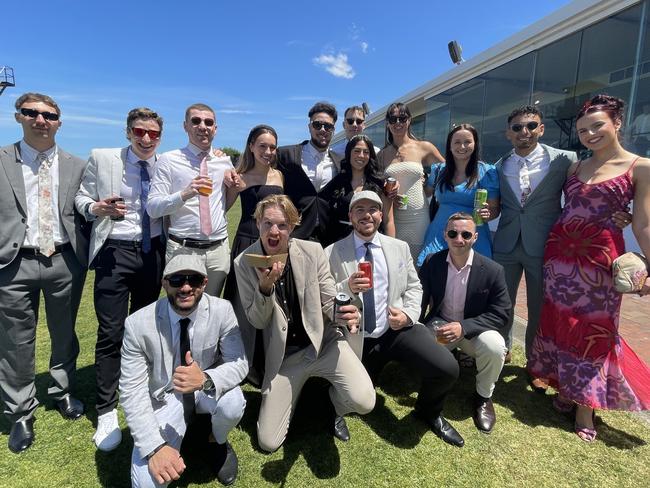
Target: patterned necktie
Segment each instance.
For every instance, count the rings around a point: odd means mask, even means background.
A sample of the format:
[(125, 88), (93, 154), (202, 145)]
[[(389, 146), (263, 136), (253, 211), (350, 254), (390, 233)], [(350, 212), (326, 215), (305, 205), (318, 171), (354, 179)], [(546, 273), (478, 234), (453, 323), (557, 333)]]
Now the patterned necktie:
[[(376, 315), (375, 306), (374, 287), (362, 293), (363, 295), (363, 304), (364, 330), (368, 333), (372, 333), (376, 327)], [(373, 264), (372, 268), (374, 273), (374, 262), (371, 250), (371, 242), (367, 242), (363, 244), (366, 246), (365, 261)]]
[(39, 252), (49, 258), (55, 251), (53, 232), (53, 224), (54, 218), (52, 204), (52, 184), (50, 170), (51, 166), (51, 162), (45, 153), (39, 153), (35, 161), (39, 163), (38, 178), (38, 230), (39, 236), (38, 238)]
[[(179, 320), (180, 330), (180, 362), (182, 366), (187, 366), (186, 357), (187, 352), (190, 351), (190, 342), (188, 330), (190, 322), (190, 318), (183, 318)], [(183, 393), (183, 401), (184, 417), (187, 425), (191, 421), (195, 408), (195, 400), (194, 393)]]
[(529, 176), (528, 161), (524, 158), (519, 158), (520, 173), (520, 181), (521, 193), (520, 202), (523, 207), (527, 199), (532, 192), (531, 185)]
[[(210, 197), (199, 194), (199, 203), (200, 225), (200, 229), (202, 234), (209, 236), (212, 234), (212, 226), (211, 221), (209, 199)], [(208, 156), (208, 152), (202, 152), (198, 154), (201, 159), (200, 168), (200, 176), (208, 176), (207, 160)]]
[(150, 177), (147, 168), (147, 162), (142, 160), (138, 161), (140, 167), (140, 191), (142, 232), (142, 251), (147, 254), (151, 249), (151, 237), (150, 218), (147, 212), (146, 207), (150, 186)]

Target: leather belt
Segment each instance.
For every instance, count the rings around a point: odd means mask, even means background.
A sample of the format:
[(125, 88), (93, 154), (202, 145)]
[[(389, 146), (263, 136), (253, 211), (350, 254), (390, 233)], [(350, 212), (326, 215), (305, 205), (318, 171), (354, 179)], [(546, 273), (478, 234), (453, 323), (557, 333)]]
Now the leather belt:
[[(105, 245), (125, 249), (141, 249), (142, 241), (129, 240), (109, 239), (111, 238), (105, 240)], [(160, 236), (158, 236), (151, 238), (151, 242), (153, 246), (159, 239), (160, 241)]]
[(174, 235), (170, 234), (169, 239), (185, 247), (199, 249), (207, 249), (215, 246), (222, 243), (226, 238), (210, 241), (200, 240), (188, 238), (181, 238)]
[[(20, 249), (19, 253), (24, 255), (33, 256), (41, 256), (46, 257), (41, 253), (39, 248), (30, 248), (24, 247)], [(68, 249), (72, 249), (72, 246), (70, 242), (58, 245), (55, 245), (54, 252), (52, 255), (60, 253)]]

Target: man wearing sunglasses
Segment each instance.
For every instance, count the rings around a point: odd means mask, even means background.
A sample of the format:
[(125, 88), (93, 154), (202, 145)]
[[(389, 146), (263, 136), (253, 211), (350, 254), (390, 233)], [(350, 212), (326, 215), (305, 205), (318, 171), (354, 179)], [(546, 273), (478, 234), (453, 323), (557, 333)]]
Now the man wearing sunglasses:
[[(525, 349), (526, 359), (530, 354), (533, 340), (537, 332), (543, 298), (543, 278), (542, 274), (544, 247), (551, 227), (557, 219), (561, 211), (562, 188), (566, 180), (568, 168), (577, 158), (576, 153), (554, 148), (538, 142), (544, 133), (543, 114), (536, 106), (522, 106), (512, 111), (507, 119), (506, 136), (513, 146), (511, 152), (500, 159), (496, 163), (501, 191), (501, 215), (493, 243), (493, 258), (504, 267), (506, 280), (513, 309), (508, 325), (503, 331), (508, 351), (512, 348), (512, 328), (517, 292), (523, 272), (525, 273), (528, 319), (525, 336)], [(613, 221), (621, 228), (631, 223), (631, 214), (617, 211), (613, 216)], [(530, 381), (534, 390), (543, 394), (548, 385), (544, 380), (538, 378)], [(510, 353), (505, 361), (510, 362)]]
[(95, 269), (94, 304), (99, 326), (95, 351), (95, 367), (97, 396), (96, 407), (98, 416), (97, 429), (93, 439), (98, 449), (108, 451), (115, 449), (122, 440), (116, 411), (122, 337), (126, 316), (157, 300), (160, 292), (165, 247), (162, 232), (162, 218), (150, 218), (146, 210), (147, 197), (157, 158), (156, 151), (159, 146), (164, 120), (152, 109), (141, 107), (129, 111), (126, 122), (126, 137), (130, 143), (128, 147), (92, 150), (75, 202), (76, 207), (92, 225), (89, 256), (90, 267)]
[(23, 129), (23, 140), (0, 149), (0, 217), (4, 229), (0, 233), (0, 359), (0, 396), (5, 414), (11, 424), (8, 446), (11, 451), (17, 453), (29, 448), (34, 440), (34, 414), (38, 405), (34, 381), (36, 329), (41, 292), (45, 300), (45, 310), (51, 343), (50, 372), (51, 380), (48, 393), (65, 419), (77, 419), (83, 414), (84, 405), (72, 396), (79, 345), (75, 331), (75, 323), (86, 273), (88, 239), (82, 229), (83, 218), (74, 209), (74, 196), (79, 188), (85, 161), (67, 153), (56, 144), (55, 137), (61, 125), (59, 106), (50, 96), (37, 93), (27, 93), (17, 98), (15, 119)]
[[(346, 109), (344, 113), (343, 126), (345, 133), (345, 138), (331, 146), (331, 150), (342, 160), (345, 154), (345, 149), (350, 139), (357, 135), (362, 134), (365, 129), (365, 113), (363, 107), (359, 106), (351, 106)], [(380, 148), (374, 146), (375, 154), (379, 154)]]
[[(337, 284), (337, 290), (354, 297), (354, 303), (363, 308), (363, 323), (358, 333), (345, 333), (348, 341), (363, 363), (372, 379), (376, 380), (387, 363), (394, 360), (402, 362), (421, 375), (422, 381), (415, 407), (417, 413), (443, 441), (461, 448), (465, 441), (442, 415), (446, 395), (455, 383), (459, 372), (458, 365), (451, 353), (438, 343), (424, 326), (418, 322), (422, 297), (422, 288), (415, 269), (408, 245), (404, 242), (384, 235), (377, 232), (382, 220), (382, 200), (376, 192), (362, 191), (354, 194), (349, 207), (349, 218), (354, 229), (352, 234), (328, 247), (325, 252), (329, 255), (330, 268)], [(362, 263), (369, 266), (372, 276), (367, 276), (362, 270)]]
[(500, 332), (506, 327), (511, 308), (511, 304), (507, 290), (503, 267), (490, 259), (473, 251), (472, 247), (478, 236), (472, 216), (462, 211), (449, 216), (445, 232), (448, 249), (428, 256), (420, 269), (419, 274), (423, 289), (422, 307), (420, 320), (433, 328), (434, 322), (441, 325), (432, 332), (438, 341), (451, 350), (457, 348), (476, 359), (477, 368), (473, 420), (478, 430), (485, 433), (491, 432), (496, 422), (496, 417), (491, 398), (503, 366), (506, 352), (505, 341)]
[(229, 156), (212, 148), (212, 142), (217, 133), (217, 122), (214, 110), (206, 104), (198, 103), (187, 107), (183, 126), (189, 138), (187, 147), (163, 153), (160, 157), (152, 180), (147, 207), (149, 215), (153, 218), (168, 216), (169, 224), (166, 257), (167, 261), (176, 253), (189, 251), (205, 256), (209, 278), (206, 293), (220, 297), (224, 282), (230, 268), (230, 255), (227, 231), (226, 212), (231, 201), (227, 203), (225, 187), (237, 184), (238, 178)]
[(334, 130), (337, 119), (337, 112), (334, 106), (326, 102), (317, 102), (308, 112), (309, 122), (308, 127), (310, 134), (310, 140), (305, 140), (299, 144), (280, 147), (277, 152), (278, 162), (278, 169), (283, 173), (285, 194), (289, 196), (301, 214), (302, 224), (296, 228), (294, 238), (319, 240), (325, 231), (329, 212), (329, 203), (319, 198), (317, 193), (340, 171), (340, 157), (335, 154), (329, 146)]
[(204, 294), (208, 275), (203, 255), (179, 253), (169, 260), (164, 270), (163, 287), (167, 295), (126, 318), (121, 358), (120, 398), (134, 442), (131, 471), (132, 485), (146, 487), (164, 485), (179, 478), (185, 469), (185, 463), (179, 452), (187, 427), (195, 418), (195, 413), (210, 414), (212, 430), (216, 451), (215, 468), (218, 480), (227, 486), (236, 480), (238, 465), (236, 454), (227, 440), (228, 433), (240, 422), (246, 402), (239, 385), (249, 371), (234, 311), (228, 301)]
[[(258, 444), (263, 451), (273, 452), (283, 444), (303, 386), (310, 377), (320, 377), (330, 382), (329, 394), (335, 413), (332, 423), (333, 435), (345, 442), (350, 436), (342, 416), (351, 412), (366, 414), (374, 408), (375, 394), (372, 383), (363, 366), (346, 341), (340, 329), (358, 329), (360, 317), (356, 306), (348, 304), (335, 307), (336, 288), (322, 247), (318, 244), (289, 237), (300, 220), (298, 211), (286, 195), (271, 195), (258, 202), (254, 215), (261, 237), (234, 260), (234, 264), (240, 296), (248, 319), (253, 326), (262, 330), (265, 353), (265, 370), (261, 388), (262, 400), (257, 424)], [(275, 256), (285, 254), (286, 262), (278, 260), (268, 269), (256, 269), (247, 263), (247, 254)]]

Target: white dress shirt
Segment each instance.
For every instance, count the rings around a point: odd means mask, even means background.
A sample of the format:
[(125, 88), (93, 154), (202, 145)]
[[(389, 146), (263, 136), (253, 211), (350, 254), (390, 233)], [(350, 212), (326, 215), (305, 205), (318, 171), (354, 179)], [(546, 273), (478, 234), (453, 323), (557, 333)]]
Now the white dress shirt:
[(548, 173), (550, 166), (550, 156), (539, 143), (533, 150), (533, 151), (524, 158), (516, 154), (513, 150), (503, 164), (503, 173), (518, 200), (520, 200), (523, 186), (522, 180), (529, 184), (531, 194), (537, 187)]
[[(20, 156), (22, 160), (21, 166), (25, 187), (27, 222), (26, 235), (22, 247), (39, 248), (38, 240), (39, 236), (38, 225), (39, 192), (38, 183), (38, 175), (40, 164), (36, 161), (39, 151), (28, 145), (25, 141), (21, 139), (20, 146)], [(50, 170), (53, 219), (52, 225), (54, 244), (59, 245), (69, 242), (69, 238), (61, 222), (59, 207), (59, 162), (57, 145), (44, 152), (50, 162)]]
[(333, 177), (336, 173), (336, 168), (334, 162), (330, 156), (329, 149), (322, 152), (317, 150), (310, 142), (303, 146), (302, 153), (302, 167), (317, 191), (320, 191)]
[(191, 180), (199, 175), (201, 160), (198, 155), (202, 150), (190, 143), (187, 147), (167, 152), (159, 157), (151, 184), (147, 208), (149, 215), (153, 218), (158, 218), (166, 215), (170, 215), (170, 222), (169, 233), (178, 237), (212, 241), (227, 238), (227, 224), (225, 212), (225, 194), (223, 182), (225, 172), (234, 168), (229, 156), (217, 157), (212, 154), (212, 148), (208, 154), (208, 176), (213, 180), (213, 190), (209, 198), (212, 234), (207, 237), (201, 233), (200, 226), (199, 199), (197, 195), (184, 202), (181, 197), (181, 192), (190, 184)]
[(450, 322), (458, 322), (464, 319), (464, 311), (466, 296), (468, 279), (473, 261), (474, 252), (471, 248), (466, 264), (461, 269), (457, 269), (452, 260), (449, 253), (446, 260), (448, 264), (447, 277), (444, 297), (441, 304), (440, 313), (441, 317)]
[(191, 345), (193, 338), (193, 326), (198, 313), (197, 309), (187, 316), (180, 316), (172, 307), (168, 302), (168, 311), (172, 335), (172, 349), (174, 353), (174, 368), (178, 367), (181, 363), (180, 352), (180, 326), (179, 321), (184, 318), (190, 318), (190, 323), (188, 326), (188, 335)]
[[(375, 305), (376, 327), (371, 333), (364, 332), (364, 337), (377, 338), (384, 334), (389, 327), (388, 322), (388, 271), (386, 259), (377, 233), (372, 237), (370, 247), (373, 258), (373, 286)], [(353, 236), (355, 247), (355, 254), (357, 262), (361, 262), (365, 261), (366, 247), (365, 245), (366, 241), (360, 238), (355, 232)]]
[[(141, 167), (139, 163), (140, 159), (129, 147), (128, 151), (119, 195), (123, 198), (127, 213), (122, 220), (115, 220), (109, 238), (114, 239), (132, 241), (142, 241), (141, 184), (140, 177)], [(151, 239), (160, 235), (162, 230), (162, 218), (150, 218)], [(156, 155), (147, 160), (147, 171), (151, 179), (152, 178), (156, 161)]]

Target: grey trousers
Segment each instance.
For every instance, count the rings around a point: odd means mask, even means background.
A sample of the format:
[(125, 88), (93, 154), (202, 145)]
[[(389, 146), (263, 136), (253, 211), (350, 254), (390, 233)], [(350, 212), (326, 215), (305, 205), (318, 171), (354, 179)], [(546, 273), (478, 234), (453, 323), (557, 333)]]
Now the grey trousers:
[(38, 321), (40, 294), (44, 297), (45, 310), (51, 343), (51, 354), (49, 364), (51, 382), (47, 393), (56, 400), (60, 399), (73, 388), (79, 345), (75, 330), (75, 324), (85, 278), (86, 269), (81, 266), (71, 247), (67, 247), (61, 252), (48, 257), (20, 252), (14, 261), (0, 270), (0, 390), (5, 415), (12, 423), (30, 418), (39, 404), (36, 398), (35, 379), (35, 350), (36, 328)]
[(512, 309), (507, 327), (503, 329), (503, 333), (508, 351), (512, 346), (512, 330), (517, 292), (523, 271), (525, 273), (528, 315), (528, 321), (525, 338), (525, 350), (526, 358), (529, 358), (534, 338), (538, 328), (543, 300), (543, 257), (531, 256), (526, 253), (519, 238), (513, 250), (508, 254), (494, 252), (493, 259), (504, 267), (506, 283), (512, 304)]

